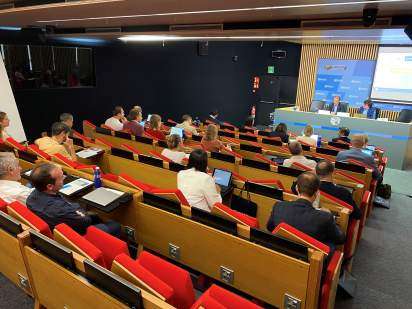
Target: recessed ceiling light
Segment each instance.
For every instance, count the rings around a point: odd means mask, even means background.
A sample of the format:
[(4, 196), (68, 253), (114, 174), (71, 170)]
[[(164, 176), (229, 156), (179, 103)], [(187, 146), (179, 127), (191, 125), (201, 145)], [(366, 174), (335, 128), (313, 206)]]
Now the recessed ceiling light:
[(370, 4), (384, 3), (399, 2), (407, 2), (410, 0), (368, 0), (366, 1), (340, 2), (326, 3), (319, 3), (309, 4), (295, 5), (273, 6), (258, 7), (248, 8), (226, 9), (207, 10), (197, 11), (192, 11), (172, 12), (162, 13), (140, 14), (132, 15), (110, 16), (79, 18), (58, 19), (50, 20), (42, 20), (36, 21), (40, 23), (71, 22), (72, 21), (98, 20), (111, 19), (139, 18), (148, 17), (168, 16), (185, 15), (208, 14), (237, 12), (260, 11), (270, 10), (289, 9), (307, 8), (314, 7), (322, 7), (345, 6), (349, 5)]

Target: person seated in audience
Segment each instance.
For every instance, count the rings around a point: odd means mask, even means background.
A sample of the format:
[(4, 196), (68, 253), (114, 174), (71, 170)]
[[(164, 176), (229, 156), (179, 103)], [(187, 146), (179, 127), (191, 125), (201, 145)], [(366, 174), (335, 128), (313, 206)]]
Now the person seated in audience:
[(225, 149), (226, 148), (224, 144), (218, 138), (218, 130), (217, 126), (213, 124), (209, 124), (206, 129), (205, 135), (203, 137), (201, 141), (202, 146), (205, 151), (214, 152), (220, 152), (220, 151)]
[(349, 128), (345, 127), (341, 127), (340, 129), (339, 127), (339, 136), (337, 138), (333, 138), (332, 141), (335, 142), (342, 142), (350, 144), (351, 143), (351, 139), (348, 137), (350, 133), (350, 132)]
[(177, 176), (177, 187), (183, 194), (189, 203), (191, 207), (195, 207), (209, 212), (211, 211), (215, 203), (221, 203), (222, 199), (220, 193), (220, 188), (216, 185), (212, 176), (207, 173), (208, 158), (206, 152), (201, 149), (195, 149), (190, 153), (187, 169), (179, 172)]
[(9, 136), (10, 137), (6, 130), (6, 128), (10, 125), (10, 121), (8, 117), (7, 113), (3, 112), (0, 112), (0, 139), (6, 140)]
[(101, 222), (98, 216), (94, 214), (88, 213), (84, 210), (76, 203), (72, 203), (68, 201), (60, 195), (59, 191), (63, 186), (63, 182), (65, 177), (60, 166), (50, 163), (42, 163), (33, 169), (30, 176), (30, 180), (35, 189), (27, 199), (27, 207), (48, 224), (51, 229), (61, 223), (65, 223), (79, 233), (84, 234), (88, 226), (93, 225), (102, 230), (115, 236), (120, 236), (120, 224), (114, 221)]
[(134, 108), (129, 111), (129, 113), (127, 117), (128, 122), (124, 123), (123, 130), (129, 131), (132, 135), (137, 136), (142, 136), (144, 133), (144, 128), (140, 123), (142, 120), (142, 116), (141, 112), (137, 109)]
[(191, 116), (186, 114), (182, 116), (182, 123), (176, 125), (177, 128), (182, 128), (186, 132), (193, 135), (199, 135), (199, 134), (196, 129), (192, 124), (192, 118)]
[(313, 207), (313, 202), (319, 198), (319, 193), (320, 181), (318, 176), (311, 172), (304, 172), (297, 179), (297, 183), (298, 199), (294, 201), (287, 201), (277, 202), (273, 207), (271, 214), (267, 223), (267, 231), (272, 232), (280, 223), (284, 222), (320, 241), (330, 246), (332, 251), (336, 245), (344, 244), (345, 236), (336, 224), (333, 216), (330, 212), (319, 210)]
[(347, 203), (353, 207), (353, 211), (350, 216), (352, 218), (357, 220), (362, 217), (362, 213), (359, 207), (358, 207), (353, 199), (352, 195), (348, 189), (338, 186), (333, 182), (333, 178), (334, 166), (331, 162), (326, 160), (321, 160), (323, 161), (318, 162), (316, 166), (316, 173), (320, 179), (320, 190), (337, 198)]
[(54, 155), (54, 154), (58, 153), (62, 155), (71, 160), (76, 161), (77, 159), (75, 151), (73, 144), (73, 140), (69, 139), (69, 134), (71, 131), (69, 127), (65, 124), (60, 122), (57, 122), (52, 125), (52, 137), (45, 136), (36, 140), (35, 143), (39, 148), (41, 150), (45, 152), (50, 155)]
[(285, 159), (283, 163), (283, 166), (290, 167), (292, 166), (294, 162), (296, 162), (306, 166), (314, 170), (316, 166), (316, 162), (312, 160), (306, 158), (303, 154), (303, 152), (302, 147), (300, 143), (296, 141), (294, 141), (289, 143), (288, 147), (292, 155), (289, 159)]
[(137, 105), (135, 105), (135, 107), (134, 105), (132, 109), (136, 109), (137, 110), (143, 115), (141, 106)]
[(317, 145), (317, 140), (311, 137), (313, 135), (314, 131), (312, 126), (310, 125), (306, 125), (306, 126), (304, 129), (303, 136), (299, 136), (295, 139), (298, 141), (303, 143), (304, 144), (311, 145), (309, 146), (316, 147)]
[(73, 115), (69, 113), (62, 113), (59, 118), (61, 122), (65, 124), (71, 129), (72, 129), (74, 120)]
[(366, 146), (367, 136), (362, 134), (355, 134), (352, 138), (352, 145), (351, 149), (342, 151), (339, 152), (336, 158), (336, 161), (346, 162), (351, 159), (356, 160), (365, 164), (373, 170), (372, 175), (373, 179), (377, 180), (379, 184), (382, 180), (382, 176), (375, 162), (374, 157), (361, 151)]
[(19, 182), (21, 178), (21, 168), (19, 164), (19, 161), (12, 152), (0, 152), (0, 198), (4, 200), (9, 203), (16, 201), (18, 201), (25, 204), (27, 198), (33, 189), (31, 189), (23, 185)]
[(115, 131), (119, 131), (123, 130), (123, 126), (127, 121), (127, 119), (125, 117), (124, 111), (122, 107), (120, 106), (116, 106), (113, 112), (113, 116), (109, 118), (105, 121), (105, 125), (109, 127)]
[(367, 115), (365, 116), (369, 119), (376, 119), (378, 115), (377, 114), (377, 109), (373, 106), (373, 102), (369, 99), (368, 99), (364, 101), (363, 106), (360, 107), (358, 111), (358, 115), (359, 114)]
[(181, 164), (182, 164), (184, 159), (188, 157), (186, 153), (182, 151), (183, 146), (182, 144), (182, 140), (179, 135), (175, 134), (172, 134), (167, 137), (167, 143), (168, 147), (163, 150), (161, 154), (174, 162)]
[(270, 137), (279, 137), (283, 143), (288, 143), (289, 141), (289, 136), (287, 130), (287, 125), (284, 123), (280, 123), (276, 126), (275, 130), (270, 133)]
[(161, 117), (157, 114), (152, 114), (152, 115), (149, 122), (149, 128), (146, 129), (147, 133), (152, 137), (156, 138), (156, 139), (164, 141), (166, 140), (166, 136), (165, 135), (161, 130), (161, 124), (162, 126)]
[(328, 110), (333, 114), (335, 114), (338, 112), (347, 112), (346, 108), (348, 108), (345, 105), (341, 104), (340, 99), (341, 99), (340, 96), (335, 96), (334, 95), (332, 104), (329, 105), (327, 109)]

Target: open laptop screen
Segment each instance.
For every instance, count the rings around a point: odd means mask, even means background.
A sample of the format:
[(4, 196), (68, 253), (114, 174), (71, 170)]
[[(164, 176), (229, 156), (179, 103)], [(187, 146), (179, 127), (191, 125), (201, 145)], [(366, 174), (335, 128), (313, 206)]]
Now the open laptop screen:
[(183, 138), (183, 129), (181, 128), (172, 127), (170, 132), (171, 136), (172, 134), (176, 134), (180, 136), (180, 138), (184, 139)]
[(213, 173), (213, 177), (215, 178), (216, 185), (217, 184), (221, 186), (228, 187), (230, 184), (232, 173), (228, 171), (215, 168)]

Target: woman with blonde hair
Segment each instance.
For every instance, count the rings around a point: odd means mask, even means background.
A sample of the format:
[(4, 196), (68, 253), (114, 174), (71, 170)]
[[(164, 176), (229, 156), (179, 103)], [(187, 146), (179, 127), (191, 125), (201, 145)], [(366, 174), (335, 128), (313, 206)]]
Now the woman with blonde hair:
[(218, 152), (224, 149), (225, 147), (223, 143), (218, 139), (218, 130), (217, 126), (213, 124), (209, 124), (206, 129), (205, 135), (203, 137), (201, 141), (201, 144), (204, 150), (207, 151), (214, 152)]
[(7, 113), (3, 112), (0, 112), (0, 139), (6, 140), (9, 136), (5, 129), (9, 126), (10, 122), (10, 121), (8, 117)]
[(311, 125), (307, 125), (305, 128), (303, 134), (304, 132), (303, 136), (299, 136), (295, 139), (305, 145), (309, 145), (313, 147), (316, 147), (317, 145), (317, 140), (311, 137), (313, 135), (314, 131), (312, 126)]
[(161, 117), (157, 114), (152, 114), (149, 123), (149, 128), (145, 131), (147, 132), (149, 136), (153, 137), (159, 140), (165, 141), (166, 140), (166, 136), (165, 135), (161, 130)]
[(189, 157), (186, 153), (182, 151), (182, 140), (180, 136), (176, 134), (172, 134), (167, 137), (167, 143), (168, 147), (163, 150), (161, 154), (172, 161), (177, 163), (182, 164), (184, 159)]

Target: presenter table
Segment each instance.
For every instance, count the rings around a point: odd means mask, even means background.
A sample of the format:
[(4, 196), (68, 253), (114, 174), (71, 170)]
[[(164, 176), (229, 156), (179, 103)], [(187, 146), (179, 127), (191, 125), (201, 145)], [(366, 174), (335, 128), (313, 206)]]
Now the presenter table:
[(369, 144), (378, 146), (385, 149), (385, 153), (389, 160), (388, 167), (402, 170), (412, 168), (412, 124), (406, 123), (380, 121), (368, 119), (347, 117), (342, 117), (331, 115), (326, 115), (309, 112), (296, 111), (290, 108), (275, 109), (275, 124), (282, 122), (287, 124), (289, 130), (295, 133), (300, 134), (304, 127), (308, 124), (314, 126), (315, 134), (319, 134), (324, 138), (330, 140), (338, 135), (339, 127), (344, 126), (350, 128), (351, 134), (367, 134), (369, 139)]

